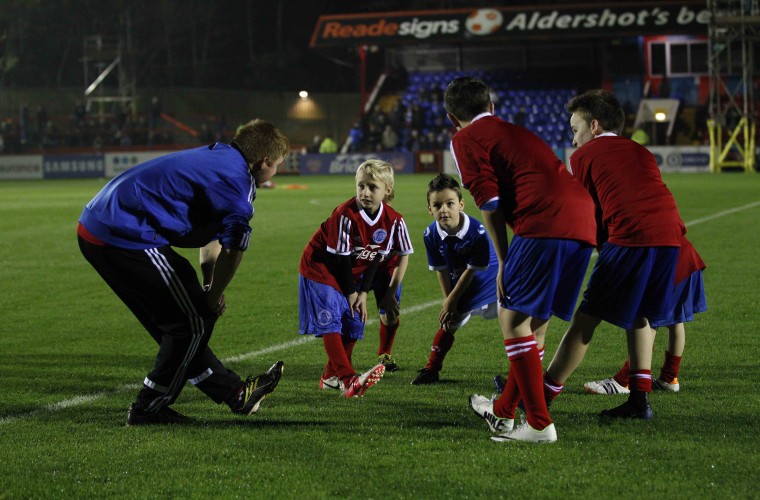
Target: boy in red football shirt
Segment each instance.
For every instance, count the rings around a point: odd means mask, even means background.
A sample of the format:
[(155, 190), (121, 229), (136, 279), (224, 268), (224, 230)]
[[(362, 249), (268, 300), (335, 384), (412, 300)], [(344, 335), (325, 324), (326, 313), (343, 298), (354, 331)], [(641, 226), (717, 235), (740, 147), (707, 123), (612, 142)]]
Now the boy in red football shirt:
[(672, 290), (681, 239), (686, 231), (678, 212), (674, 198), (662, 180), (659, 168), (654, 157), (647, 149), (631, 140), (617, 135), (624, 125), (624, 112), (618, 100), (610, 92), (594, 89), (576, 97), (568, 103), (574, 145), (578, 147), (569, 160), (568, 168), (590, 193), (600, 213), (600, 220), (609, 236), (600, 251), (581, 303), (547, 371), (547, 375), (557, 383), (546, 395), (549, 401), (558, 395), (567, 379), (583, 359), (596, 327), (603, 320), (626, 330), (630, 363), (629, 398), (623, 405), (601, 412), (603, 417), (651, 419), (654, 415), (647, 397), (652, 388), (651, 363), (653, 340), (650, 325), (667, 320), (673, 308)]
[(393, 251), (404, 257), (414, 252), (403, 217), (382, 200), (393, 191), (393, 168), (387, 163), (380, 160), (367, 160), (358, 167), (356, 175), (356, 196), (339, 205), (311, 238), (304, 251), (299, 268), (300, 278), (299, 310), (300, 322), (300, 333), (322, 337), (328, 358), (328, 362), (319, 384), (320, 389), (339, 389), (347, 397), (360, 397), (384, 375), (385, 367), (380, 363), (361, 375), (354, 371), (351, 361), (351, 354), (356, 341), (362, 338), (367, 314), (367, 293), (372, 287), (378, 267)]
[[(544, 333), (552, 314), (566, 320), (571, 318), (596, 237), (593, 202), (549, 147), (531, 132), (494, 116), (488, 88), (480, 79), (462, 76), (452, 81), (445, 91), (444, 102), (449, 118), (457, 129), (452, 139), (451, 148), (464, 187), (469, 190), (478, 206), (498, 259), (497, 290), (499, 322), (510, 364), (508, 382), (514, 381), (515, 391), (505, 391), (495, 404), (483, 396), (471, 395), (470, 402), (472, 409), (485, 420), (492, 432), (500, 433), (491, 438), (495, 441), (555, 442), (557, 436), (544, 399), (541, 361), (535, 336)], [(514, 419), (504, 413), (510, 403), (508, 394), (521, 396), (526, 408), (527, 422), (514, 428)], [(514, 235), (508, 251), (507, 225), (512, 228)]]

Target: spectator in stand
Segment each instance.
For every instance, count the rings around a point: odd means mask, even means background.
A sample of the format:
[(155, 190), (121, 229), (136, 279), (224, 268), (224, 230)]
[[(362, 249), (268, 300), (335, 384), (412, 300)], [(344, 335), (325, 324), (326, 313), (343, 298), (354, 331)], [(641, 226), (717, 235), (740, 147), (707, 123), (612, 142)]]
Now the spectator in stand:
[(85, 106), (82, 101), (77, 101), (75, 107), (73, 115), (73, 129), (71, 134), (68, 139), (68, 145), (76, 147), (88, 145), (85, 140), (87, 125), (87, 111)]
[(361, 122), (357, 120), (353, 125), (349, 131), (349, 151), (353, 153), (361, 151), (363, 146), (364, 133)]
[(436, 137), (436, 149), (443, 150), (448, 150), (449, 148), (452, 136), (451, 129), (445, 128), (440, 131)]
[(30, 116), (29, 105), (25, 102), (21, 107), (19, 113), (19, 133), (20, 143), (24, 145), (30, 142)]
[(213, 133), (206, 122), (202, 123), (200, 128), (199, 139), (202, 144), (211, 144), (214, 142), (214, 138)]
[(369, 116), (369, 124), (374, 125), (378, 130), (382, 131), (388, 122), (388, 118), (386, 114), (382, 109), (382, 107), (377, 103), (373, 108), (373, 109)]
[(319, 153), (325, 154), (337, 153), (338, 149), (337, 143), (333, 140), (330, 134), (326, 134), (325, 138), (321, 143), (319, 149)]
[(313, 138), (312, 144), (310, 145), (308, 149), (308, 153), (314, 154), (319, 153), (319, 149), (322, 142), (322, 137), (319, 135), (315, 135)]
[(406, 108), (401, 100), (399, 98), (394, 104), (388, 116), (388, 122), (394, 129), (399, 130), (404, 127)]
[(415, 128), (421, 131), (424, 127), (425, 123), (424, 113), (419, 104), (413, 103), (409, 108), (406, 113), (405, 123), (408, 128)]
[(428, 94), (431, 101), (436, 101), (442, 103), (443, 101), (443, 91), (439, 83), (432, 82), (430, 85)]
[(385, 126), (382, 135), (382, 142), (383, 150), (388, 151), (395, 151), (398, 145), (399, 140), (398, 135), (389, 124)]
[(421, 148), (421, 140), (419, 130), (414, 128), (408, 130), (407, 136), (405, 140), (404, 147), (406, 151), (411, 152), (418, 152)]
[(36, 131), (36, 136), (35, 141), (39, 144), (43, 144), (43, 138), (44, 130), (47, 124), (48, 120), (48, 115), (47, 111), (43, 105), (38, 105), (36, 113), (36, 120), (37, 124)]
[(436, 137), (436, 133), (430, 129), (428, 132), (423, 135), (421, 140), (420, 147), (421, 151), (432, 151), (437, 149)]
[(525, 127), (526, 121), (526, 111), (525, 107), (520, 107), (517, 113), (514, 115), (513, 122), (515, 124), (522, 127)]
[(378, 147), (382, 147), (381, 145), (382, 133), (382, 129), (378, 129), (373, 123), (368, 123), (367, 139), (366, 144), (368, 150), (373, 152), (378, 150)]

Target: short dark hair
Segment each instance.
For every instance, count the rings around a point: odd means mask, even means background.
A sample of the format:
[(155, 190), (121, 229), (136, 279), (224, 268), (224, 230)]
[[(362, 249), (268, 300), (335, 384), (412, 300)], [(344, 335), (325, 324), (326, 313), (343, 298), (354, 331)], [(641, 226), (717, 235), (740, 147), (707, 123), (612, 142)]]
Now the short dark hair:
[(469, 121), (479, 114), (489, 110), (489, 106), (491, 102), (489, 88), (482, 80), (474, 77), (465, 76), (457, 78), (449, 83), (444, 93), (444, 105), (448, 113), (460, 120), (465, 121)]
[(573, 98), (566, 105), (567, 112), (578, 114), (581, 118), (590, 124), (592, 120), (597, 120), (603, 130), (620, 134), (623, 129), (625, 121), (625, 113), (618, 99), (611, 93), (602, 89), (593, 89), (585, 92)]
[(446, 189), (450, 189), (456, 192), (459, 200), (462, 199), (461, 189), (459, 183), (451, 176), (442, 172), (428, 183), (427, 200), (429, 204), (430, 195), (435, 192), (439, 192)]

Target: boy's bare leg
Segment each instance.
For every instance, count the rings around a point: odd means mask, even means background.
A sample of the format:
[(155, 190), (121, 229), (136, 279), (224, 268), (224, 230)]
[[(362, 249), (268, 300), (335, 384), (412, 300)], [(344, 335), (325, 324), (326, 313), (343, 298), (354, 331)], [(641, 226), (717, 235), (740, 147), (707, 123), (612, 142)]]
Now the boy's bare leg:
[(668, 327), (669, 336), (668, 339), (668, 346), (667, 351), (672, 355), (682, 357), (685, 347), (685, 328), (683, 323), (679, 323)]
[(577, 311), (573, 318), (569, 328), (563, 337), (554, 356), (547, 370), (548, 376), (553, 380), (561, 384), (564, 384), (584, 358), (586, 352), (593, 335), (595, 329), (601, 321), (599, 318)]
[(633, 329), (626, 330), (630, 365), (630, 371), (651, 370), (652, 354), (654, 340), (654, 336), (646, 318), (637, 318)]

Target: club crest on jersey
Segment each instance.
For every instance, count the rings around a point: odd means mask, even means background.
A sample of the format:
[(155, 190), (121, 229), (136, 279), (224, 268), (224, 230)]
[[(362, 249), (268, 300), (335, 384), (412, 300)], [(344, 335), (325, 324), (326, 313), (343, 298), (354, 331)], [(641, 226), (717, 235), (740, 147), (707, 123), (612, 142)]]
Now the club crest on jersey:
[(317, 319), (318, 324), (323, 327), (331, 323), (333, 318), (332, 314), (329, 310), (323, 309), (318, 312)]
[(378, 244), (382, 242), (386, 239), (388, 232), (384, 229), (380, 228), (375, 231), (372, 236), (373, 241)]

